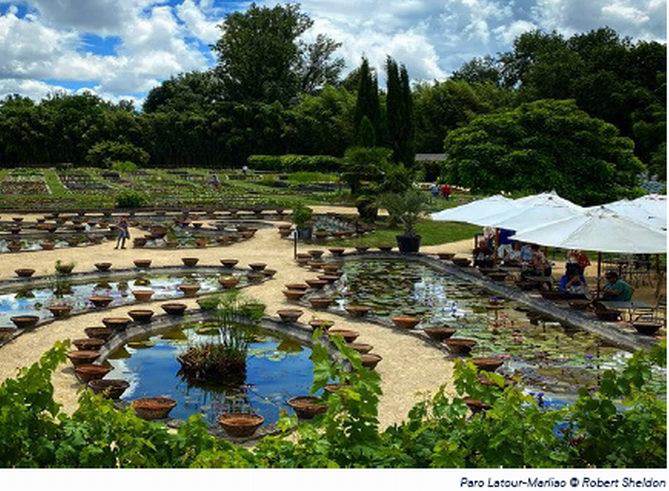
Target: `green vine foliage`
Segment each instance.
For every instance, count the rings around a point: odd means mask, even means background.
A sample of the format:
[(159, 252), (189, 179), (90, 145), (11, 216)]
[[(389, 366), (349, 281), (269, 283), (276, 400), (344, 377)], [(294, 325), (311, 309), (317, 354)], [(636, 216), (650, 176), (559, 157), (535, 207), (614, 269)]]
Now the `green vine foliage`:
[[(605, 373), (597, 390), (582, 391), (573, 405), (557, 410), (543, 408), (517, 385), (496, 374), (486, 374), (489, 383), (483, 385), (473, 364), (463, 361), (456, 363), (454, 380), (456, 395), (450, 398), (443, 389), (417, 404), (402, 423), (381, 430), (378, 418), (378, 405), (381, 394), (379, 374), (362, 367), (359, 355), (337, 338), (333, 339), (339, 352), (335, 361), (321, 342), (322, 332), (316, 332), (313, 349), (314, 375), (313, 394), (332, 381), (344, 385), (337, 392), (325, 395), (329, 409), (309, 424), (284, 414), (278, 424), (282, 434), (265, 438), (249, 450), (210, 435), (201, 417), (193, 416), (174, 433), (162, 425), (137, 418), (130, 409), (121, 410), (87, 390), (81, 392), (78, 410), (68, 416), (53, 399), (52, 373), (66, 358), (68, 343), (58, 343), (35, 364), (20, 371), (17, 378), (4, 381), (0, 387), (0, 467), (99, 467), (110, 468), (253, 467), (293, 468), (356, 467), (666, 467), (666, 401), (658, 396), (649, 383), (654, 366), (666, 366), (666, 342), (632, 357), (623, 371)], [(476, 398), (490, 405), (490, 409), (472, 415), (464, 401), (467, 397)]]

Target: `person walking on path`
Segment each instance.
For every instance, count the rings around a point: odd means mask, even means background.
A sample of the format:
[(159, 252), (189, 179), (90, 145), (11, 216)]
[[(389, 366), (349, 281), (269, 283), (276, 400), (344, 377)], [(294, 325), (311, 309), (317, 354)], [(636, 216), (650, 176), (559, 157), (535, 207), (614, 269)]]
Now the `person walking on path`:
[(125, 249), (125, 241), (130, 238), (129, 231), (129, 226), (128, 221), (126, 217), (121, 217), (118, 224), (118, 235), (116, 244), (115, 249), (119, 249), (119, 245), (121, 249)]

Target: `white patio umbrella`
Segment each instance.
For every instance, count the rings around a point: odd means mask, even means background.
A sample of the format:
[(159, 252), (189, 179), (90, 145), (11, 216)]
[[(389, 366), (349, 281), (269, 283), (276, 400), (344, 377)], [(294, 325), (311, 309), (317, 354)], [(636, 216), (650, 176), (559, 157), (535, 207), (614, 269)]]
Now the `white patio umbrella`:
[(518, 206), (515, 200), (510, 199), (500, 195), (495, 195), (490, 197), (475, 201), (456, 207), (437, 212), (430, 215), (432, 220), (439, 221), (450, 221), (470, 223), (477, 225), (484, 225), (479, 221), (488, 215), (495, 214)]
[(666, 232), (645, 225), (620, 215), (604, 207), (598, 209), (586, 211), (580, 214), (515, 234), (511, 239), (551, 247), (566, 249), (574, 249), (598, 252), (598, 290), (601, 271), (601, 252), (633, 254), (655, 254), (666, 253)]
[(517, 208), (498, 213), (484, 217), (485, 225), (508, 230), (521, 231), (534, 228), (549, 223), (583, 214), (585, 210), (581, 207), (553, 193), (545, 193), (543, 194), (516, 200), (517, 203), (522, 200), (521, 205)]
[(666, 230), (667, 219), (666, 210), (666, 197), (657, 195), (649, 195), (633, 200), (622, 199), (602, 206), (621, 215), (654, 228)]

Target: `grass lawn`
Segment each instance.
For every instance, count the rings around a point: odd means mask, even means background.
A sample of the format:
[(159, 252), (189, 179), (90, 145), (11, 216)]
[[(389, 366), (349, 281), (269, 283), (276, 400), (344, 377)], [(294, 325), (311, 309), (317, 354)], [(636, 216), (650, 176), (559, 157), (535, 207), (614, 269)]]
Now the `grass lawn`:
[[(418, 224), (417, 229), (422, 238), (421, 245), (426, 246), (443, 244), (473, 238), (475, 234), (480, 232), (480, 227), (472, 225), (450, 222), (436, 222), (429, 220), (423, 220)], [(328, 245), (347, 247), (362, 245), (362, 246), (377, 247), (380, 245), (389, 245), (396, 246), (396, 241), (395, 237), (403, 232), (402, 227), (392, 228), (388, 226), (387, 222), (377, 222), (375, 231), (361, 238), (339, 240), (332, 242), (328, 242)]]

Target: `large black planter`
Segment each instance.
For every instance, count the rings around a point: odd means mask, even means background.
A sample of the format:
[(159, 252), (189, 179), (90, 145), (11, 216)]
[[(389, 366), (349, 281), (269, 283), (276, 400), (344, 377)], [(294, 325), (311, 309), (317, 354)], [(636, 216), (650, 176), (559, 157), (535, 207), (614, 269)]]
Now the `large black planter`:
[(402, 253), (416, 253), (420, 250), (421, 236), (409, 236), (397, 235), (396, 239), (399, 251)]
[(296, 228), (297, 235), (298, 239), (303, 240), (311, 240), (312, 236), (312, 228), (310, 227), (305, 227), (303, 228)]

